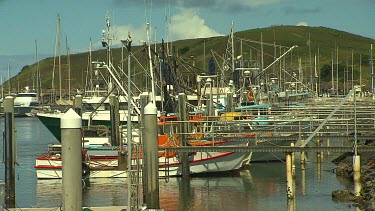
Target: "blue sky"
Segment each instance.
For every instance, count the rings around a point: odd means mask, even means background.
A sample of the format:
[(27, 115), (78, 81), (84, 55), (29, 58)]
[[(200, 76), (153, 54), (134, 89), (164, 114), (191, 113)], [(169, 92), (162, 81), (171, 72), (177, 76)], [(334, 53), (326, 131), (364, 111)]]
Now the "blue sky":
[(129, 30), (135, 44), (146, 39), (145, 21), (151, 22), (151, 40), (156, 39), (159, 43), (161, 39), (170, 40), (215, 36), (228, 34), (233, 19), (235, 31), (266, 27), (274, 25), (303, 25), (328, 27), (375, 39), (375, 0), (229, 0), (119, 0), (0, 0), (0, 18), (1, 22), (0, 73), (6, 77), (8, 63), (11, 67), (11, 75), (18, 73), (24, 65), (35, 63), (35, 39), (38, 44), (38, 55), (39, 59), (54, 55), (57, 24), (57, 17), (59, 13), (61, 20), (61, 32), (62, 54), (66, 54), (66, 38), (68, 43), (71, 53), (87, 52), (89, 48), (89, 40), (92, 39), (94, 49), (100, 49), (101, 30), (105, 28), (105, 16), (109, 14), (115, 37), (114, 45), (119, 45), (120, 39), (125, 39)]

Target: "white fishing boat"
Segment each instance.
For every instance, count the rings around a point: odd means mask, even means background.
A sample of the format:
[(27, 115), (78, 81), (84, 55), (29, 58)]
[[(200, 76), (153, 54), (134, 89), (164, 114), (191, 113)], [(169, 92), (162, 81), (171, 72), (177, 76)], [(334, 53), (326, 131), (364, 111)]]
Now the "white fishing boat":
[[(122, 169), (118, 164), (119, 159), (118, 154), (122, 152), (126, 154), (127, 150), (126, 145), (122, 147), (110, 146), (107, 141), (101, 143), (93, 139), (87, 142), (87, 145), (84, 147), (88, 170), (90, 173), (90, 178), (120, 178), (127, 177), (127, 171)], [(200, 174), (238, 170), (242, 165), (245, 158), (249, 159), (249, 153), (243, 152), (195, 152), (189, 154), (189, 158), (190, 174)], [(62, 171), (61, 154), (57, 150), (60, 145), (50, 145), (49, 152), (36, 158), (36, 163), (35, 167), (37, 172), (37, 179), (57, 179), (62, 178)], [(159, 177), (174, 176), (181, 176), (182, 164), (180, 161), (180, 155), (176, 152), (168, 152), (161, 150), (158, 152), (159, 162)], [(168, 148), (177, 147), (182, 145), (181, 140), (177, 134), (172, 135), (168, 133), (178, 126), (174, 123), (169, 123), (166, 121), (158, 125), (163, 127), (164, 133), (158, 135), (158, 144), (159, 148)], [(240, 141), (227, 140), (213, 141), (200, 138), (201, 139), (189, 139), (189, 145), (198, 147), (213, 146), (246, 146), (247, 143)], [(142, 165), (142, 151), (133, 152), (132, 166)], [(171, 119), (176, 117), (171, 116)]]

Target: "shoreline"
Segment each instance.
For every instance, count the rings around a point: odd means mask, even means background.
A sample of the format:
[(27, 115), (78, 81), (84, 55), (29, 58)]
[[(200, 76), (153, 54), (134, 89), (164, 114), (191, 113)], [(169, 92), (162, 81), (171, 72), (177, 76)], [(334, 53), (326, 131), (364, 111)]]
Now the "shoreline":
[[(332, 191), (332, 200), (339, 203), (343, 203), (348, 202), (353, 203), (352, 205), (361, 209), (362, 210), (375, 210), (375, 154), (370, 152), (366, 153), (361, 153), (361, 187), (362, 187), (360, 196), (355, 196), (354, 193), (347, 189), (343, 190), (336, 190)], [(332, 161), (334, 163), (337, 165), (336, 170), (336, 176), (341, 177), (352, 180), (354, 186), (353, 175), (353, 159), (354, 153), (349, 153), (345, 153), (341, 155)], [(375, 146), (375, 142), (370, 142), (372, 143), (365, 144), (365, 146)]]

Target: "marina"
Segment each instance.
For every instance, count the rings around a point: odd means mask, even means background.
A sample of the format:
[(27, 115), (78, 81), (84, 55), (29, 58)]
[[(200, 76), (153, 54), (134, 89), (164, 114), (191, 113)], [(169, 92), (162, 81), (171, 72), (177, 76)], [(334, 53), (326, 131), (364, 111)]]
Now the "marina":
[[(166, 210), (183, 210), (183, 206), (198, 210), (264, 210), (287, 209), (285, 174), (285, 164), (281, 161), (271, 163), (259, 163), (251, 164), (248, 170), (240, 171), (239, 175), (231, 174), (225, 174), (220, 176), (202, 177), (195, 177), (190, 179), (190, 193), (182, 192), (181, 178), (169, 178), (169, 180), (160, 179), (160, 205)], [(61, 204), (62, 185), (61, 180), (37, 180), (34, 168), (34, 158), (40, 154), (44, 153), (46, 144), (59, 142), (42, 126), (37, 118), (16, 118), (17, 136), (25, 138), (18, 138), (19, 149), (19, 166), (17, 166), (16, 195), (16, 203), (19, 208), (58, 208)], [(324, 154), (319, 174), (315, 153), (311, 153), (306, 161), (305, 185), (303, 190), (302, 175), (300, 164), (296, 163), (297, 210), (314, 210), (318, 209), (327, 210), (357, 210), (347, 204), (338, 203), (331, 201), (331, 193), (333, 189), (352, 189), (352, 181), (339, 178), (331, 171), (336, 167), (330, 162), (338, 153)], [(89, 207), (112, 206), (127, 206), (127, 187), (125, 178), (103, 178), (90, 180), (90, 186), (83, 189), (83, 205)], [(2, 163), (0, 171), (4, 173), (4, 168)], [(3, 128), (3, 120), (0, 124)]]
[[(111, 22), (114, 15), (107, 11), (101, 39), (95, 38), (94, 42), (100, 50), (93, 50), (91, 37), (88, 54), (75, 54), (76, 61), (80, 60), (80, 65), (72, 76), (70, 48), (66, 37), (66, 65), (62, 63), (61, 46), (61, 19), (58, 13), (54, 57), (43, 60), (44, 71), (52, 66), (52, 73), (42, 82), (36, 46), (36, 62), (31, 70), (26, 67), (21, 72), (32, 71), (32, 90), (27, 85), (22, 92), (12, 87), (8, 64), (8, 81), (2, 84), (1, 125), (3, 129), (2, 168), (4, 178), (0, 185), (0, 206), (8, 210), (147, 210), (151, 211), (198, 210), (348, 210), (375, 209), (375, 194), (371, 193), (375, 185), (372, 175), (375, 164), (372, 154), (375, 150), (375, 103), (372, 46), (367, 38), (357, 37), (363, 42), (362, 51), (370, 49), (368, 58), (358, 54), (359, 70), (354, 70), (354, 46), (345, 46), (346, 68), (339, 59), (339, 50), (336, 44), (331, 56), (327, 56), (332, 49), (326, 46), (324, 51), (320, 53), (320, 44), (312, 48), (318, 52), (312, 57), (310, 30), (307, 38), (293, 40), (289, 38), (279, 45), (273, 28), (273, 41), (268, 37), (265, 43), (262, 30), (256, 37), (259, 41), (252, 40), (254, 35), (246, 31), (236, 33), (233, 20), (228, 35), (192, 40), (171, 41), (163, 39), (158, 43), (148, 18), (142, 31), (147, 40), (140, 40), (129, 31), (118, 40), (116, 25)], [(317, 35), (324, 31), (331, 36), (337, 31), (317, 29)], [(302, 37), (289, 31), (301, 28), (287, 27), (288, 35)], [(362, 78), (362, 65), (370, 77)], [(7, 84), (8, 94), (3, 93)], [(206, 54), (206, 46), (211, 49)]]
[[(325, 178), (330, 185), (320, 187), (326, 191), (315, 196), (318, 199), (327, 201), (329, 207), (347, 210), (356, 210), (347, 205), (333, 202), (330, 195), (333, 190), (339, 187), (353, 190), (353, 183), (337, 177), (334, 172), (336, 167), (331, 161), (344, 152), (352, 152), (355, 138), (358, 142), (357, 153), (372, 152), (375, 148), (361, 146), (366, 142), (373, 139), (371, 128), (374, 124), (373, 118), (368, 115), (374, 108), (368, 104), (365, 98), (363, 103), (368, 106), (358, 106), (355, 112), (349, 113), (345, 105), (337, 110), (332, 123), (323, 119), (332, 113), (332, 107), (325, 107), (326, 113), (315, 106), (301, 108), (305, 111), (302, 115), (320, 115), (319, 118), (306, 119), (295, 116), (297, 120), (287, 124), (284, 118), (282, 124), (278, 124), (277, 120), (266, 120), (274, 123), (263, 125), (257, 125), (257, 130), (252, 130), (253, 135), (246, 137), (237, 136), (232, 133), (217, 131), (213, 139), (208, 140), (219, 142), (226, 136), (225, 140), (254, 143), (260, 138), (268, 142), (277, 141), (281, 139), (289, 143), (297, 143), (301, 140), (312, 140), (311, 144), (304, 147), (285, 144), (281, 146), (263, 146), (251, 145), (243, 147), (229, 146), (188, 146), (169, 148), (159, 148), (166, 153), (173, 152), (225, 152), (280, 153), (284, 156), (293, 151), (297, 155), (302, 152), (306, 153), (305, 165), (299, 164), (300, 160), (296, 160), (295, 169), (296, 187), (296, 207), (309, 207), (308, 187), (312, 184), (321, 183)], [(160, 191), (160, 206), (165, 210), (175, 210), (196, 208), (202, 210), (211, 209), (215, 210), (226, 206), (228, 210), (249, 209), (254, 206), (258, 209), (271, 210), (275, 207), (282, 206), (289, 210), (290, 206), (287, 202), (285, 177), (287, 169), (285, 167), (285, 157), (279, 157), (279, 162), (251, 163), (244, 168), (234, 172), (224, 172), (206, 176), (193, 176), (187, 180), (180, 177), (163, 176), (159, 179)], [(31, 161), (44, 152), (46, 144), (59, 143), (55, 138), (42, 124), (35, 116), (25, 118), (15, 118), (15, 124), (17, 132), (18, 153), (17, 182), (16, 191), (26, 183), (34, 188), (25, 188), (36, 192), (17, 192), (16, 197), (21, 201), (16, 203), (18, 207), (59, 207), (61, 203), (50, 203), (53, 201), (58, 202), (61, 198), (62, 179), (44, 180), (37, 179), (34, 167), (35, 163)], [(83, 206), (89, 207), (108, 206), (127, 206), (126, 194), (129, 190), (126, 177), (118, 178), (111, 176), (107, 178), (98, 178), (93, 175), (87, 183), (83, 183)], [(262, 205), (262, 200), (256, 198), (256, 203), (252, 201), (254, 196), (247, 196), (254, 187), (258, 187), (257, 197), (265, 194), (270, 198), (276, 197), (269, 207)], [(105, 201), (96, 200), (96, 188), (103, 192), (102, 185), (109, 188), (103, 194), (109, 191), (108, 195), (115, 198), (108, 200), (105, 196)], [(223, 188), (235, 188), (233, 202), (224, 200), (225, 204), (219, 203), (216, 197), (230, 199), (232, 195), (227, 191), (221, 192)], [(170, 185), (175, 186), (180, 192), (168, 197)], [(240, 120), (234, 124), (243, 124), (248, 125), (250, 120)], [(264, 177), (268, 178), (266, 183), (256, 184)], [(304, 131), (293, 129), (306, 127), (308, 125), (308, 130)], [(318, 131), (322, 122), (326, 124), (323, 129)], [(172, 119), (171, 125), (177, 124), (178, 120)], [(185, 194), (185, 186), (192, 188)], [(259, 171), (263, 171), (262, 176), (257, 178)], [(359, 135), (352, 136), (355, 129)], [(198, 196), (210, 196), (208, 203), (205, 197)], [(31, 196), (30, 200), (26, 200), (23, 206), (24, 199)], [(270, 187), (269, 192), (265, 189), (262, 187)], [(231, 120), (228, 124), (233, 124), (235, 120)], [(319, 141), (323, 145), (315, 146)], [(239, 193), (245, 196), (237, 198)], [(336, 122), (347, 122), (341, 125)], [(202, 187), (196, 185), (203, 182)], [(269, 136), (270, 132), (277, 135)], [(318, 154), (322, 155), (318, 161)], [(54, 200), (47, 200), (50, 196)], [(277, 111), (279, 115), (284, 112)], [(189, 191), (194, 191), (194, 196)], [(356, 115), (356, 121), (352, 118)], [(34, 130), (38, 127), (42, 130)], [(280, 135), (284, 133), (289, 136)], [(28, 179), (24, 181), (25, 175)], [(316, 135), (310, 138), (311, 134)], [(222, 124), (217, 124), (222, 128)], [(348, 104), (354, 103), (349, 101)]]

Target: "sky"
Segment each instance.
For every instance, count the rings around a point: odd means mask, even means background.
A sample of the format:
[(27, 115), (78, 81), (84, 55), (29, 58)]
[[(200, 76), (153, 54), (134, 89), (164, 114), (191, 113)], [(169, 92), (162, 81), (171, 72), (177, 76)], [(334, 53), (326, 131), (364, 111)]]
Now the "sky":
[[(232, 21), (234, 22), (234, 31), (241, 31), (250, 29), (268, 27), (274, 25), (290, 25), (323, 26), (375, 39), (375, 0), (77, 0), (0, 0), (0, 24), (1, 28), (0, 37), (1, 42), (0, 51), (0, 74), (7, 78), (9, 64), (11, 76), (15, 75), (26, 65), (31, 65), (38, 59), (54, 56), (56, 51), (57, 17), (60, 16), (61, 54), (66, 54), (66, 46), (69, 46), (71, 54), (77, 53), (88, 52), (91, 38), (93, 50), (101, 48), (102, 30), (106, 28), (106, 17), (110, 17), (111, 29), (114, 38), (113, 45), (120, 46), (120, 41), (127, 38), (129, 31), (134, 45), (140, 44), (142, 40), (147, 40), (146, 31), (146, 23), (149, 23), (150, 35), (151, 42), (165, 40), (177, 40), (191, 38), (200, 38), (225, 35), (229, 34)], [(36, 46), (39, 52), (36, 59)]]

